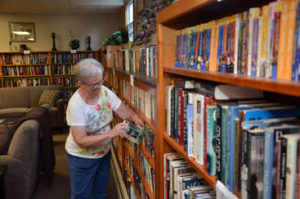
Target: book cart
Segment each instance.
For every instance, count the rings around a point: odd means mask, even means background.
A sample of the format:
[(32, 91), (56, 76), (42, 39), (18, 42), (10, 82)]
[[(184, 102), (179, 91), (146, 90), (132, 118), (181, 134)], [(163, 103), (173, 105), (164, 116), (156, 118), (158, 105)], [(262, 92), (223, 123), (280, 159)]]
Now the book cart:
[[(293, 105), (299, 105), (300, 89), (300, 83), (286, 80), (259, 78), (242, 75), (235, 75), (226, 73), (202, 71), (175, 67), (176, 41), (176, 31), (189, 27), (215, 20), (248, 10), (255, 6), (260, 7), (272, 1), (247, 0), (243, 1), (235, 0), (231, 0), (218, 2), (217, 0), (179, 0), (159, 13), (157, 14), (158, 52), (158, 69), (157, 92), (157, 114), (156, 133), (157, 155), (155, 160), (157, 164), (156, 171), (157, 179), (158, 183), (156, 193), (157, 198), (164, 198), (164, 164), (164, 153), (176, 152), (182, 156), (207, 182), (211, 187), (216, 188), (217, 178), (208, 174), (205, 168), (194, 160), (194, 158), (188, 157), (184, 147), (177, 142), (166, 133), (166, 115), (165, 111), (166, 103), (166, 85), (174, 83), (174, 79), (181, 78), (195, 80), (201, 80), (229, 84), (246, 87), (262, 90), (266, 93), (266, 97), (270, 97), (273, 101), (280, 100)], [(240, 192), (235, 194), (240, 197)]]

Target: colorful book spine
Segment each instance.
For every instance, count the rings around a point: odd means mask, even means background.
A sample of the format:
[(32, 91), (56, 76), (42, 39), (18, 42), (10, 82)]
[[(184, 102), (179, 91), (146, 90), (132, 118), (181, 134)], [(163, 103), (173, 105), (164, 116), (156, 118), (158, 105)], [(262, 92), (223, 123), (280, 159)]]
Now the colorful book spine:
[(214, 148), (215, 142), (215, 126), (216, 122), (215, 118), (216, 110), (216, 106), (207, 106), (207, 118), (206, 116), (207, 124), (207, 171), (209, 174), (210, 175), (216, 175), (216, 156)]
[(291, 0), (287, 1), (282, 1), (282, 16), (281, 20), (279, 48), (278, 63), (278, 79), (291, 80), (292, 68), (293, 44), (294, 46), (294, 36), (296, 20), (297, 0)]
[(186, 107), (186, 119), (187, 137), (187, 148), (186, 150), (188, 158), (193, 156), (193, 122), (194, 118), (193, 113), (193, 94), (189, 92), (187, 95), (188, 95), (188, 101)]
[(263, 188), (264, 186), (263, 197), (265, 199), (271, 199), (272, 197), (272, 180), (276, 180), (275, 179), (272, 179), (273, 172), (272, 174), (273, 168), (273, 153), (274, 135), (274, 131), (270, 131), (265, 133), (265, 137), (264, 146), (265, 144), (264, 152), (265, 156), (264, 161), (264, 183)]
[(300, 34), (300, 3), (298, 3), (297, 8), (296, 24), (295, 31), (294, 49), (292, 50), (294, 51), (293, 58), (292, 76), (292, 78), (291, 76), (292, 81), (299, 81), (300, 79)]
[(216, 49), (217, 43), (217, 27), (216, 29), (217, 23), (215, 19), (214, 21), (210, 22), (211, 33), (210, 50), (210, 55), (209, 62), (208, 71), (214, 72), (218, 71), (216, 70), (217, 66), (217, 47)]

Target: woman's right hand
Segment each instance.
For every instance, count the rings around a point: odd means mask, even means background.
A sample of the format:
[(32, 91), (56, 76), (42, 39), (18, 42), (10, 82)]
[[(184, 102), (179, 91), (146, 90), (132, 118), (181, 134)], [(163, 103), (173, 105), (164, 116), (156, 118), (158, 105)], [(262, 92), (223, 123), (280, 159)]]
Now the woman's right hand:
[(125, 132), (129, 130), (128, 125), (127, 123), (122, 122), (117, 124), (116, 124), (112, 130), (111, 129), (112, 137), (120, 136), (119, 135), (122, 137), (126, 137), (129, 135), (125, 134), (127, 133)]

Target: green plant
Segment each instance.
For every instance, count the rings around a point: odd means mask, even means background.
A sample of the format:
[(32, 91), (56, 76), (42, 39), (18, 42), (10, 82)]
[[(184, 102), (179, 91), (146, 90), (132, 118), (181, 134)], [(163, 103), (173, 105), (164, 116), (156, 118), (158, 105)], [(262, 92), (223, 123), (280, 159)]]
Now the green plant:
[(102, 42), (102, 46), (113, 45), (120, 45), (128, 42), (128, 35), (127, 31), (123, 30), (119, 30), (115, 32), (114, 32), (111, 37), (106, 39)]
[(73, 49), (78, 49), (80, 46), (80, 41), (78, 39), (74, 39), (72, 40), (71, 40), (69, 44), (72, 50)]

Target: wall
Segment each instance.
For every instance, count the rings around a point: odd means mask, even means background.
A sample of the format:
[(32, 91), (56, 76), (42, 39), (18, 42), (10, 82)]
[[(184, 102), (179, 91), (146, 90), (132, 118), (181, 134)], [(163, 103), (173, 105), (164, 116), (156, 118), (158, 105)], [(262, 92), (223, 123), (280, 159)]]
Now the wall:
[[(85, 50), (87, 45), (85, 41), (87, 36), (91, 36), (91, 46), (92, 50), (98, 50), (100, 47), (103, 40), (111, 36), (114, 31), (119, 30), (122, 26), (122, 18), (120, 13), (115, 14), (89, 15), (72, 14), (72, 15), (63, 14), (55, 15), (46, 14), (44, 15), (40, 14), (22, 15), (20, 14), (16, 15), (0, 14), (0, 52), (19, 51), (20, 44), (25, 44), (33, 51), (48, 51), (52, 49), (52, 42), (51, 33), (55, 31), (56, 37), (56, 48), (59, 50), (71, 50), (68, 44), (70, 40), (70, 32), (80, 40), (80, 48), (77, 50)], [(9, 44), (10, 40), (9, 33), (8, 22), (35, 22), (36, 42), (16, 43)]]

